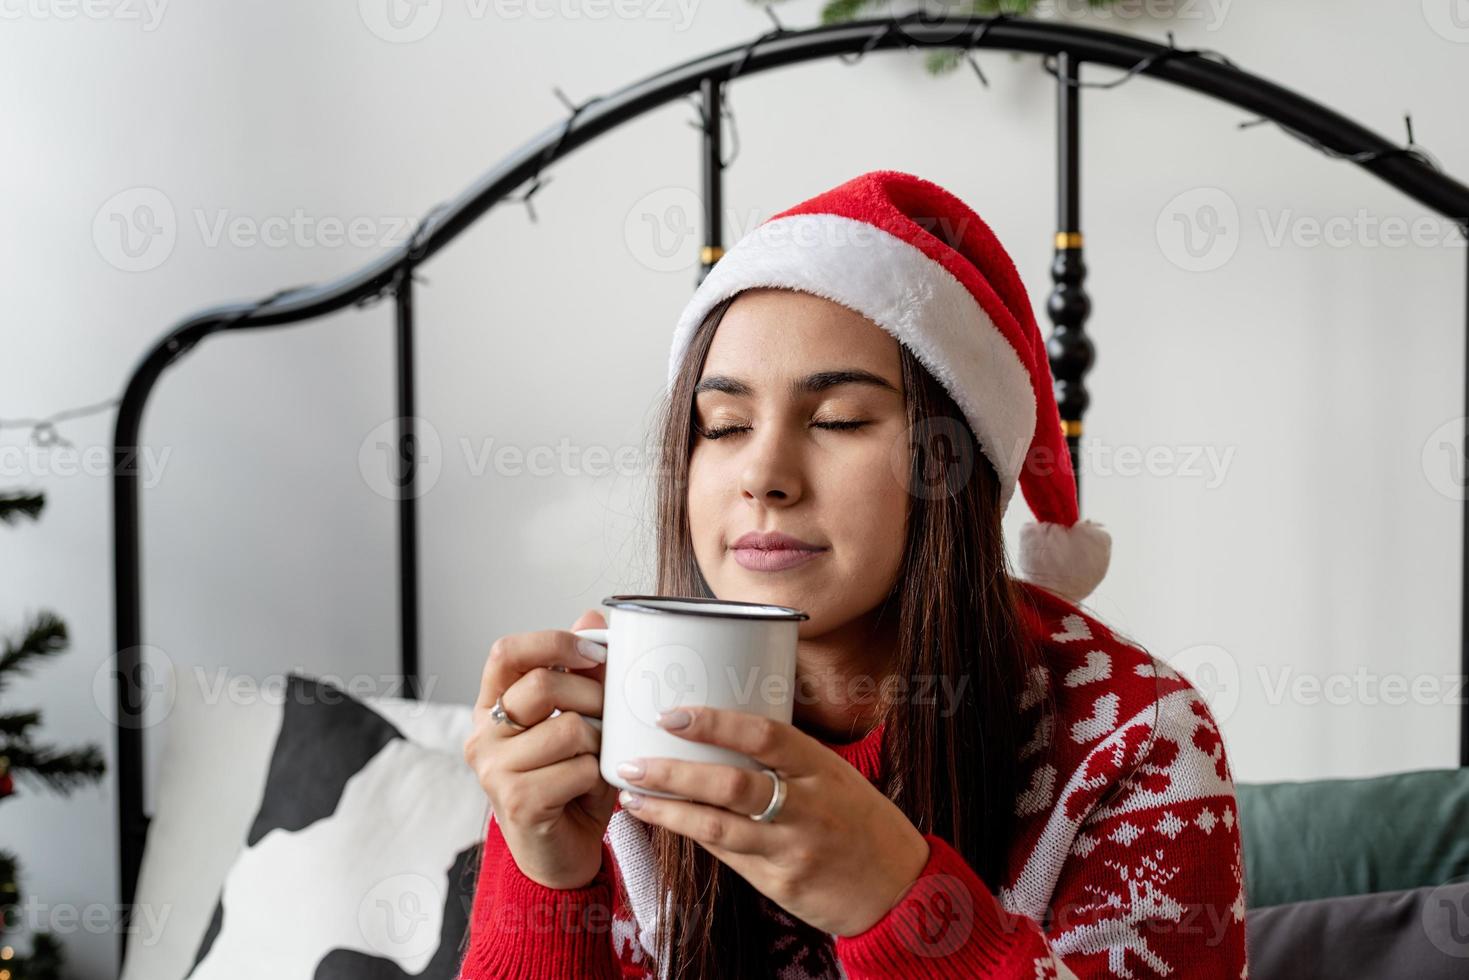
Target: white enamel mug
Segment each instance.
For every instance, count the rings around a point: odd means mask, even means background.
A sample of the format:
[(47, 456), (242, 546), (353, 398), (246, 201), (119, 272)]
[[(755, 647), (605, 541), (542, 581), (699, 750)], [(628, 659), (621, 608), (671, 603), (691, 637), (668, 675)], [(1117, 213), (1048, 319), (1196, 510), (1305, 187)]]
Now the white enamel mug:
[(607, 627), (575, 630), (575, 634), (607, 646), (600, 761), (601, 776), (611, 785), (650, 795), (671, 797), (627, 783), (615, 772), (620, 762), (641, 757), (664, 757), (761, 769), (761, 763), (731, 749), (684, 739), (656, 725), (658, 714), (686, 706), (708, 706), (742, 711), (788, 723), (792, 722), (799, 622), (810, 616), (791, 607), (705, 598), (614, 594), (601, 602), (610, 609)]

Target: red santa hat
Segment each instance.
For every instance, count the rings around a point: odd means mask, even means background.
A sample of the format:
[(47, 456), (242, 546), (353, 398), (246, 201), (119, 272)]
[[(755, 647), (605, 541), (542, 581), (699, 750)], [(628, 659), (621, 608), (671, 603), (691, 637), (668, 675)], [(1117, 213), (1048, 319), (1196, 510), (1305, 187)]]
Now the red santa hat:
[(965, 416), (1001, 484), (1001, 511), (1007, 508), (1018, 482), (1035, 519), (1022, 526), (1017, 557), (1020, 577), (1079, 601), (1103, 579), (1110, 559), (1110, 537), (1101, 524), (1080, 519), (1074, 475), (1056, 403), (1047, 352), (1015, 264), (986, 223), (958, 197), (928, 180), (892, 169), (865, 173), (769, 218), (743, 236), (711, 268), (684, 309), (675, 328), (668, 369), (671, 389), (693, 333), (713, 307), (744, 289), (760, 287), (788, 288), (822, 296), (860, 313), (901, 342), (945, 388)]

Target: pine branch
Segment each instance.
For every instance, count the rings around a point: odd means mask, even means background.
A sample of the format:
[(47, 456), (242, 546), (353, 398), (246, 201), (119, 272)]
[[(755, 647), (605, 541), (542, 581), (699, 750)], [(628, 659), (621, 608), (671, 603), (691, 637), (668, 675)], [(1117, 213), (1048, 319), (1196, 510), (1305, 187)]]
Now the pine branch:
[(928, 72), (933, 75), (942, 75), (954, 70), (963, 61), (963, 52), (959, 49), (932, 49), (925, 54), (925, 65)]
[(58, 980), (65, 962), (63, 948), (57, 939), (51, 933), (36, 933), (31, 938), (32, 949), (30, 955), (24, 959), (13, 973), (28, 980)]
[(56, 614), (43, 610), (35, 618), (18, 647), (7, 640), (4, 652), (0, 656), (0, 691), (4, 690), (11, 673), (25, 673), (36, 660), (61, 652), (67, 645), (66, 625)]
[(0, 520), (8, 524), (14, 523), (23, 517), (35, 521), (44, 507), (45, 493), (0, 493)]
[(6, 746), (5, 751), (11, 771), (23, 778), (32, 777), (42, 782), (52, 791), (65, 795), (88, 783), (95, 782), (106, 771), (100, 747), (88, 745), (76, 750), (62, 751), (21, 742)]
[[(4, 715), (0, 715), (0, 737), (11, 739), (18, 739), (23, 738), (31, 727), (39, 724), (41, 715), (38, 711), (29, 711), (27, 712)], [(2, 755), (4, 749), (0, 749)]]
[(820, 24), (827, 25), (857, 19), (865, 8), (881, 2), (881, 0), (831, 0), (823, 6), (820, 15)]

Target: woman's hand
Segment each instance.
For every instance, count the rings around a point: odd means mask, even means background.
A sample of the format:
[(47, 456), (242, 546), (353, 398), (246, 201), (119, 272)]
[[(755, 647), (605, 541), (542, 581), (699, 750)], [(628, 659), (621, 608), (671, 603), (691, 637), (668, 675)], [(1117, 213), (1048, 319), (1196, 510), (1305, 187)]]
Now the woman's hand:
[[(512, 856), (524, 875), (546, 886), (561, 889), (585, 886), (597, 875), (602, 862), (602, 840), (615, 804), (615, 790), (601, 778), (599, 769), (600, 731), (584, 719), (601, 715), (605, 649), (562, 629), (503, 635), (490, 648), (474, 713), (474, 729), (463, 752), (485, 790)], [(607, 625), (599, 612), (589, 609), (570, 630)], [(498, 698), (508, 718), (526, 727), (523, 731), (491, 719), (490, 710)]]
[(626, 760), (634, 765), (617, 770), (631, 784), (688, 797), (687, 801), (624, 792), (619, 798), (627, 813), (693, 839), (786, 911), (814, 927), (839, 936), (857, 935), (878, 922), (914, 883), (929, 859), (929, 843), (900, 809), (851, 765), (812, 737), (789, 725), (740, 711), (691, 706), (661, 716), (659, 725), (689, 740), (724, 746), (745, 754), (777, 772), (787, 782), (787, 800), (772, 822), (756, 822), (749, 815), (763, 812), (772, 799), (773, 781), (759, 770), (662, 758)]

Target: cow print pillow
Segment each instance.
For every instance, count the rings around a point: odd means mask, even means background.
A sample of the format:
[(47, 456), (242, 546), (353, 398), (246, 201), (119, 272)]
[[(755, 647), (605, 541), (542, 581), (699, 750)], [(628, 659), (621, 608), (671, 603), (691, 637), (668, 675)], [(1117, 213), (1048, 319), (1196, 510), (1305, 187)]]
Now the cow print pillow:
[(410, 742), (385, 718), (337, 687), (293, 674), (287, 680), (283, 719), (270, 764), (265, 791), (246, 843), (225, 879), (212, 921), (196, 957), (189, 980), (407, 980), (453, 980), (458, 974), (488, 806), (477, 780), (462, 758)]

